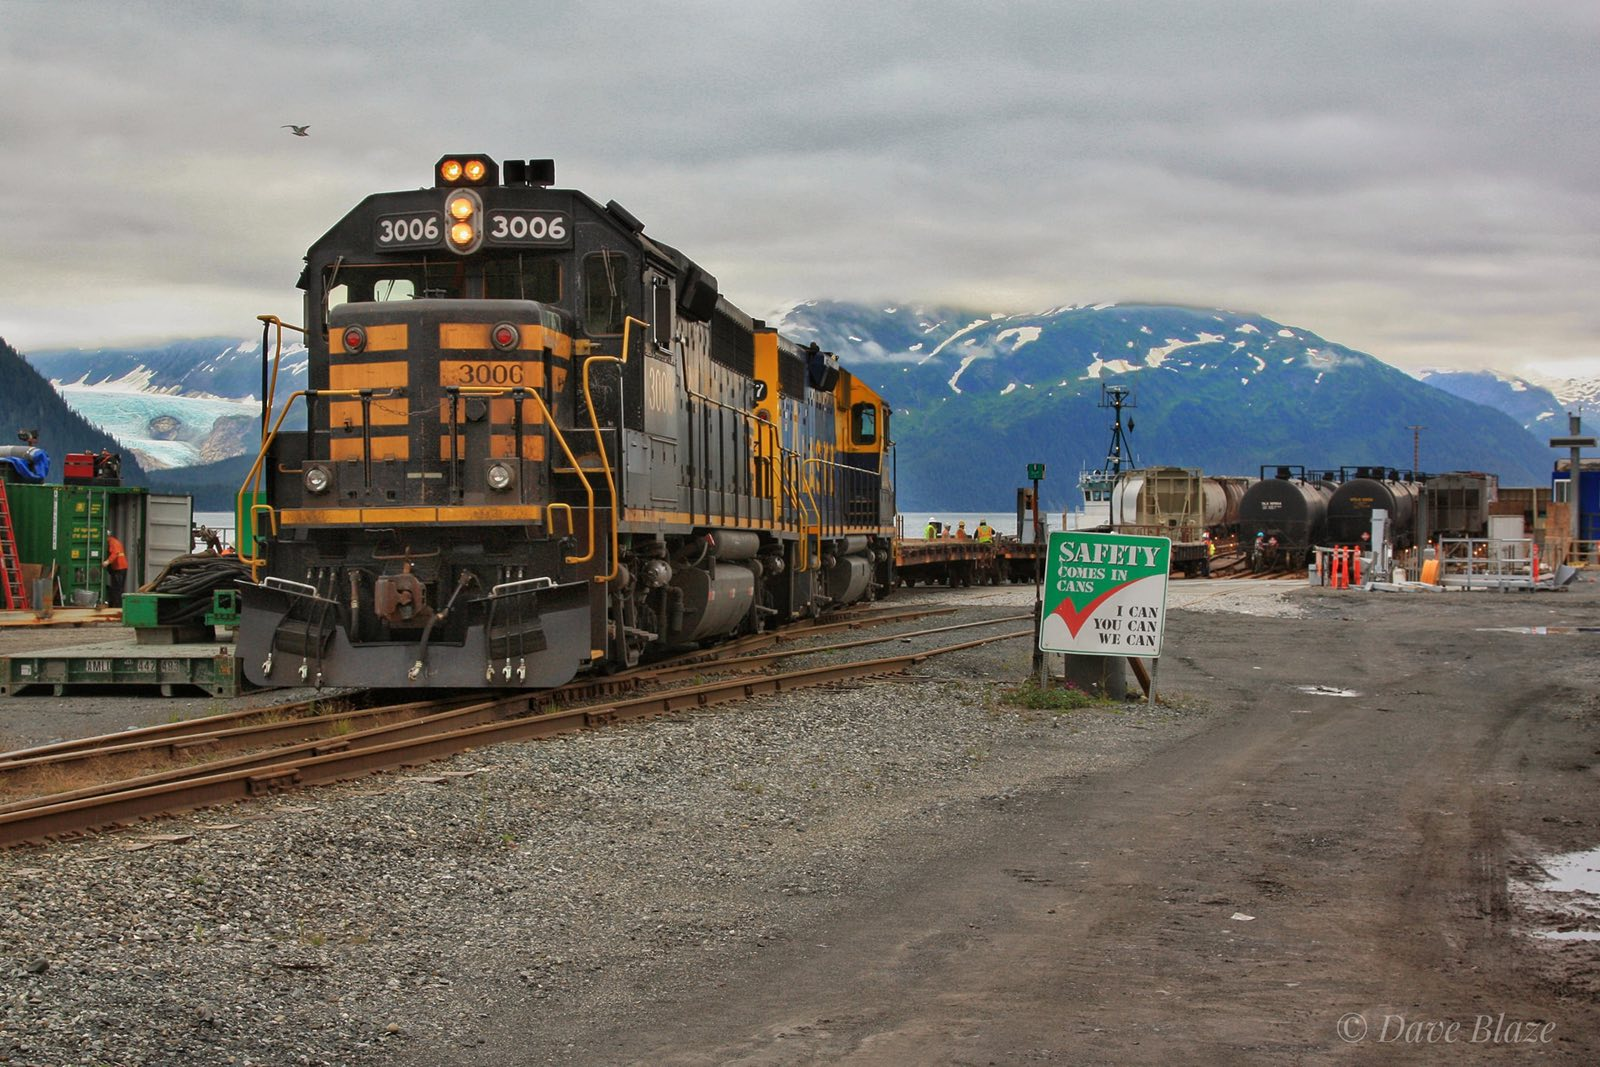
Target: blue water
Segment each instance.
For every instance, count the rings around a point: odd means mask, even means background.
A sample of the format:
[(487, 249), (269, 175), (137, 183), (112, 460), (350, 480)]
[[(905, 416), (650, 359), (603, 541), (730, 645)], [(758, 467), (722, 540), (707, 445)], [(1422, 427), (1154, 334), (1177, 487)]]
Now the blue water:
[[(1007, 536), (1020, 536), (1025, 540), (1031, 540), (1031, 514), (1025, 516), (1020, 534), (1015, 512), (973, 512), (957, 513), (935, 511), (931, 512), (902, 513), (896, 518), (906, 538), (920, 538), (929, 519), (946, 524), (952, 529), (963, 520), (970, 536), (979, 523), (986, 520), (999, 534)], [(1094, 526), (1106, 521), (1104, 515), (1077, 513), (1046, 513), (1040, 516), (1046, 524), (1046, 533)]]

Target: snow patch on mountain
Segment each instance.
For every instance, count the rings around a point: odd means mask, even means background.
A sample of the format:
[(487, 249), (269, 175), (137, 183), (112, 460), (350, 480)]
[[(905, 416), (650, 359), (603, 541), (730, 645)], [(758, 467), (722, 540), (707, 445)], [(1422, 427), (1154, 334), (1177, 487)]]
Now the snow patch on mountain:
[[(981, 348), (964, 356), (958, 367), (948, 380), (949, 388), (959, 395), (962, 391), (957, 384), (960, 377), (973, 362), (990, 354), (986, 348)], [(976, 339), (969, 339), (964, 345), (971, 346), (977, 344)]]
[(1043, 332), (1041, 327), (1028, 326), (1009, 329), (1000, 332), (995, 338), (996, 344), (1002, 344), (1009, 338), (1016, 338), (1015, 342), (1011, 347), (1010, 351), (1015, 352), (1024, 345), (1037, 340)]
[(1108, 370), (1119, 374), (1135, 372), (1142, 369), (1137, 365), (1125, 359), (1105, 360), (1100, 358), (1096, 352), (1096, 357), (1086, 368), (1084, 379), (1097, 379), (1102, 377), (1103, 372)]
[(1150, 348), (1144, 358), (1145, 365), (1153, 368), (1160, 367), (1171, 353), (1180, 349), (1196, 345), (1219, 342), (1224, 339), (1222, 335), (1201, 333), (1196, 340), (1185, 341), (1174, 338), (1167, 338), (1165, 346)]
[[(947, 337), (918, 362), (923, 365), (935, 357), (948, 345), (957, 339), (965, 336), (974, 330), (989, 323), (991, 319), (978, 319), (973, 321), (966, 326)], [(959, 377), (959, 369), (955, 377)]]

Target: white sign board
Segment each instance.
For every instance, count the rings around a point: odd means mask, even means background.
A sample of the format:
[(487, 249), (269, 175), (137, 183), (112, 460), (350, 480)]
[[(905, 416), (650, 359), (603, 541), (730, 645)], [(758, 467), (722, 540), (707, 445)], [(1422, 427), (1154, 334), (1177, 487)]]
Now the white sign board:
[(1070, 532), (1051, 533), (1046, 560), (1039, 648), (1044, 651), (1096, 655), (1154, 657), (1159, 656), (1164, 625), (1171, 542), (1167, 537)]

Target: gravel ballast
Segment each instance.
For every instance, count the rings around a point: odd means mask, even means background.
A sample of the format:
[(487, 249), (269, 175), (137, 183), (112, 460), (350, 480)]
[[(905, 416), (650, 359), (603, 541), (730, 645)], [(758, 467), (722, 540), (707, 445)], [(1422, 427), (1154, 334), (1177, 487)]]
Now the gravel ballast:
[[(652, 991), (711, 981), (727, 961), (789, 945), (819, 913), (878, 883), (912, 843), (967, 832), (982, 811), (1028, 789), (1068, 788), (1075, 778), (1106, 773), (1205, 723), (1203, 700), (1176, 692), (1168, 706), (1131, 704), (1062, 713), (1019, 711), (999, 695), (1028, 674), (1028, 640), (1017, 639), (931, 660), (910, 675), (763, 698), (713, 710), (469, 754), (418, 770), (160, 821), (136, 830), (0, 854), (0, 1006), (0, 1062), (24, 1064), (286, 1064), (473, 1063), (487, 1020), (527, 1015), (526, 1062), (558, 1062), (598, 1012), (612, 1022), (649, 1009)], [(949, 593), (958, 615), (902, 624), (903, 631), (1031, 609), (1031, 587)], [(1195, 608), (1291, 614), (1296, 608), (1276, 593), (1199, 587)], [(953, 638), (899, 638), (876, 655), (979, 635), (969, 630)], [(943, 592), (918, 590), (894, 606), (937, 600)]]

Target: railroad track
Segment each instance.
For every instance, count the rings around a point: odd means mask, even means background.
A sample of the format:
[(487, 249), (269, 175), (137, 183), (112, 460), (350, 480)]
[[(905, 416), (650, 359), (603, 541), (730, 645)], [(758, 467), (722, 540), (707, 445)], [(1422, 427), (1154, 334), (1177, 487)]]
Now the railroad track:
[(1211, 578), (1268, 580), (1293, 577), (1304, 573), (1291, 567), (1277, 568), (1258, 572), (1251, 569), (1247, 555), (1241, 551), (1224, 552), (1220, 551), (1210, 566)]
[[(0, 754), (0, 796), (24, 772), (40, 773), (47, 768), (63, 768), (74, 763), (107, 762), (125, 765), (141, 759), (179, 760), (194, 755), (272, 746), (315, 734), (341, 723), (379, 723), (440, 710), (439, 698), (386, 705), (374, 703), (373, 691), (363, 690), (327, 697), (240, 710), (110, 734), (69, 740)], [(630, 691), (652, 680), (658, 672), (680, 670), (746, 652), (844, 630), (856, 630), (955, 612), (953, 607), (931, 607), (893, 611), (855, 609), (794, 623), (779, 630), (743, 638), (636, 669), (605, 676), (590, 677), (532, 695), (547, 705), (572, 704)], [(462, 706), (482, 696), (444, 699)]]
[[(273, 732), (278, 722), (238, 725), (240, 745), (256, 745), (254, 750), (0, 804), (0, 847), (30, 843), (172, 813), (429, 762), (485, 745), (542, 738), (582, 729), (793, 689), (901, 672), (933, 656), (1032, 634), (1031, 627), (898, 656), (816, 667), (778, 674), (756, 673), (781, 659), (1032, 618), (1030, 614), (844, 642), (837, 645), (751, 653), (744, 648), (710, 661), (677, 663), (645, 669), (655, 683), (674, 676), (733, 672), (732, 676), (696, 685), (653, 692), (589, 706), (552, 709), (545, 694), (500, 694), (370, 709), (364, 726), (304, 739), (305, 720), (301, 720), (302, 740), (282, 742), (292, 734)], [(226, 744), (222, 736), (198, 735), (146, 738), (150, 751), (181, 744), (180, 752), (191, 756), (205, 746)], [(0, 776), (39, 768), (40, 749), (0, 756)], [(105, 758), (85, 741), (76, 749), (46, 755), (57, 760), (80, 762)], [(126, 733), (93, 740), (112, 742), (101, 749), (126, 749)], [(872, 625), (862, 620), (837, 620), (828, 630)], [(264, 736), (278, 736), (281, 742), (263, 751), (258, 744)], [(937, 610), (891, 613), (898, 618), (949, 612)], [(351, 722), (349, 711), (333, 721)], [(874, 622), (891, 621), (884, 612)]]

